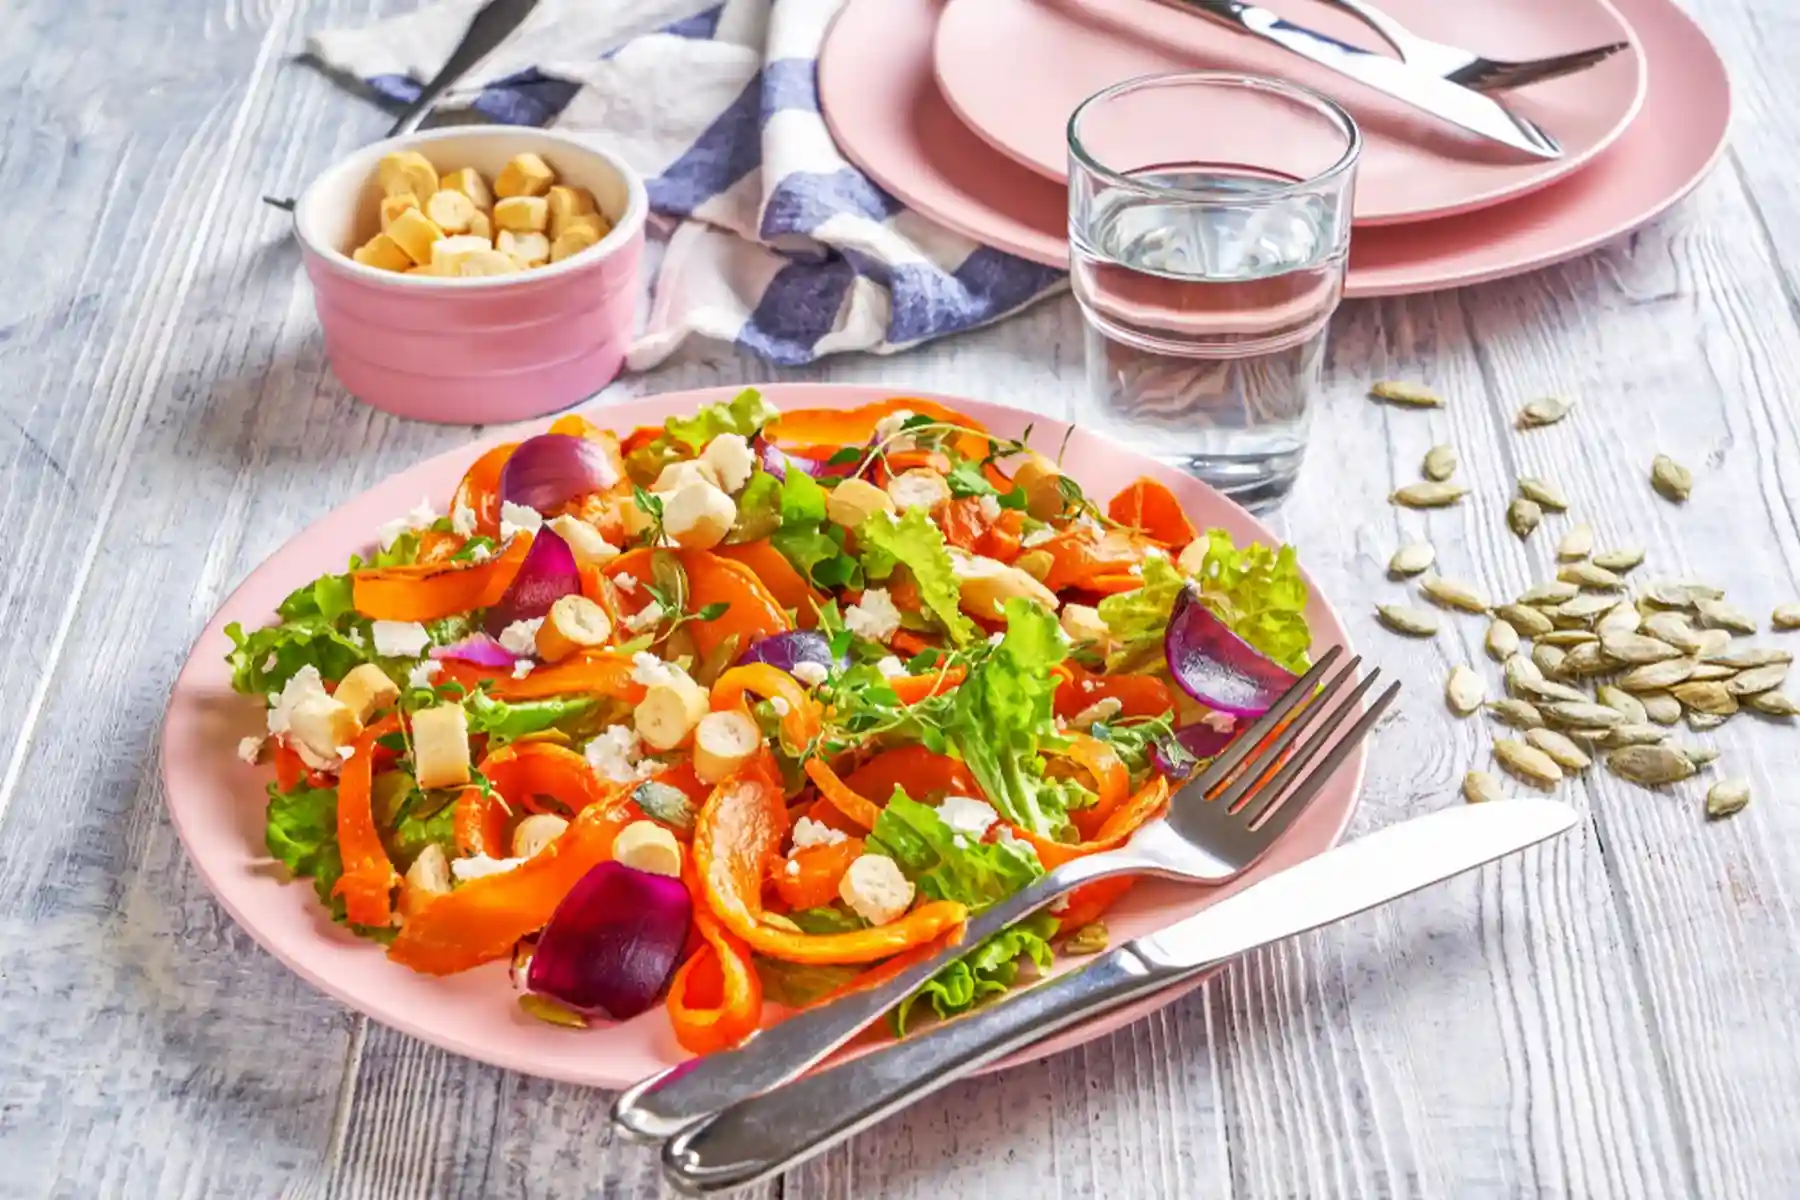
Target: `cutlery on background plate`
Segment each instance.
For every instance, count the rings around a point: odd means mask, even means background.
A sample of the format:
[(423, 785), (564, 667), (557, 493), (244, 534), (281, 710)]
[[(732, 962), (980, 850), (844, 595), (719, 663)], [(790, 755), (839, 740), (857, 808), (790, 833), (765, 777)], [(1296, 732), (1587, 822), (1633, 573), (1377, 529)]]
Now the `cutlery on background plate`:
[(741, 1046), (677, 1065), (623, 1091), (613, 1107), (613, 1120), (625, 1133), (647, 1141), (666, 1139), (733, 1104), (796, 1079), (881, 1016), (968, 949), (1085, 882), (1128, 874), (1150, 874), (1192, 882), (1219, 883), (1239, 874), (1260, 857), (1301, 812), (1392, 701), (1399, 684), (1389, 685), (1327, 751), (1328, 743), (1381, 673), (1375, 670), (1344, 693), (1362, 660), (1357, 657), (1328, 681), (1324, 677), (1343, 652), (1336, 645), (1207, 767), (1173, 794), (1165, 816), (1142, 825), (1122, 848), (1073, 860), (1048, 872), (1026, 888), (970, 917), (961, 942), (882, 983), (800, 1013), (758, 1033)]
[(1558, 142), (1536, 124), (1511, 112), (1493, 99), (1415, 65), (1358, 48), (1291, 23), (1266, 9), (1237, 0), (1156, 0), (1280, 46), (1311, 61), (1449, 123), (1541, 159), (1558, 159), (1564, 154)]
[[(474, 15), (464, 35), (442, 67), (397, 119), (383, 138), (397, 137), (416, 131), (442, 96), (467, 73), (515, 32), (537, 5), (538, 0), (489, 0)], [(296, 203), (295, 199), (264, 196), (263, 201), (273, 207), (292, 212)]]
[(1093, 1016), (1195, 976), (1238, 955), (1354, 915), (1557, 835), (1575, 824), (1578, 814), (1565, 804), (1543, 799), (1516, 799), (1449, 809), (1394, 825), (1306, 860), (1159, 932), (1135, 939), (1074, 970), (1034, 985), (974, 1012), (737, 1105), (674, 1138), (664, 1149), (664, 1169), (679, 1191), (698, 1194), (745, 1186), (779, 1173), (991, 1062)]
[(1587, 70), (1630, 46), (1628, 41), (1618, 41), (1589, 49), (1522, 61), (1493, 60), (1452, 45), (1436, 42), (1416, 34), (1366, 0), (1321, 0), (1354, 16), (1385, 40), (1404, 63), (1461, 86), (1482, 92), (1509, 90)]

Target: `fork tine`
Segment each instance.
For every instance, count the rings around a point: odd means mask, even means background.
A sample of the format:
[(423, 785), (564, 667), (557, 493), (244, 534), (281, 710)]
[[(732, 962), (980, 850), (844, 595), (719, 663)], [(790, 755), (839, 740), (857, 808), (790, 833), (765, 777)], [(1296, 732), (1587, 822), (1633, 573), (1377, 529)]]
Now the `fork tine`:
[(1488, 90), (1502, 90), (1520, 87), (1589, 69), (1629, 46), (1629, 42), (1617, 42), (1611, 44), (1530, 61), (1505, 63), (1489, 62), (1468, 72), (1467, 77), (1457, 80), (1466, 86)]
[(1298, 777), (1327, 744), (1339, 726), (1354, 711), (1362, 697), (1381, 675), (1377, 668), (1358, 683), (1331, 711), (1309, 726), (1307, 740), (1296, 748), (1274, 777), (1252, 793), (1242, 812), (1247, 825), (1255, 826), (1258, 819), (1272, 812), (1280, 797), (1292, 781)]
[(1325, 672), (1341, 655), (1343, 646), (1333, 646), (1289, 689), (1279, 697), (1275, 704), (1242, 735), (1232, 741), (1220, 755), (1196, 777), (1183, 786), (1184, 791), (1190, 789), (1203, 796), (1229, 775), (1281, 719), (1311, 692)]
[(1297, 816), (1306, 809), (1324, 784), (1379, 719), (1400, 691), (1400, 684), (1394, 681), (1371, 704), (1366, 712), (1339, 740), (1324, 760), (1305, 778), (1301, 780), (1290, 795), (1267, 816), (1255, 832), (1270, 842), (1279, 837)]
[(1221, 804), (1228, 812), (1253, 788), (1271, 764), (1275, 763), (1327, 707), (1327, 703), (1346, 681), (1354, 678), (1361, 659), (1357, 657), (1308, 699), (1308, 703), (1291, 723), (1268, 739), (1265, 745), (1259, 745), (1254, 759), (1237, 772), (1220, 791), (1207, 797), (1209, 802)]

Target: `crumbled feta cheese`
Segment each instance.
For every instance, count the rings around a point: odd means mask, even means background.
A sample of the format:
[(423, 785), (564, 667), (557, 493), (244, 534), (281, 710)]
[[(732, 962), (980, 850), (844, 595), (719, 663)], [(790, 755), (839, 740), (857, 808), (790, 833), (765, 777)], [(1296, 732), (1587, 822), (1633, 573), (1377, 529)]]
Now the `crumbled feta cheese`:
[(1236, 726), (1236, 719), (1232, 714), (1214, 710), (1206, 713), (1200, 718), (1200, 722), (1212, 730), (1221, 734), (1230, 734)]
[(900, 613), (887, 590), (882, 588), (871, 588), (864, 591), (860, 600), (843, 612), (844, 626), (856, 635), (873, 641), (884, 642), (900, 628)]
[(632, 680), (647, 687), (655, 686), (659, 684), (673, 684), (685, 673), (678, 667), (649, 652), (641, 651), (633, 655), (633, 663)]
[(1046, 525), (1041, 528), (1033, 530), (1023, 535), (1021, 539), (1021, 547), (1029, 549), (1045, 543), (1055, 538), (1059, 531), (1053, 526)]
[(586, 761), (601, 775), (615, 783), (633, 782), (649, 777), (656, 769), (655, 763), (641, 762), (641, 742), (636, 729), (626, 725), (612, 725), (592, 739), (584, 749)]
[(1079, 711), (1074, 717), (1071, 723), (1077, 727), (1084, 727), (1110, 720), (1122, 710), (1123, 705), (1119, 697), (1103, 697)]
[(771, 696), (768, 701), (772, 709), (778, 717), (784, 717), (790, 713), (791, 707), (787, 700), (779, 696)]
[(895, 678), (907, 675), (906, 667), (897, 656), (890, 655), (882, 657), (875, 665), (878, 671), (884, 678)]
[(1162, 559), (1168, 557), (1166, 551), (1157, 546), (1148, 546), (1143, 549), (1143, 554), (1146, 559)]
[(476, 532), (478, 521), (477, 515), (473, 509), (458, 501), (454, 506), (451, 513), (452, 532), (464, 538), (472, 537)]
[(840, 882), (839, 897), (855, 912), (873, 925), (883, 925), (898, 919), (911, 906), (915, 888), (890, 857), (865, 853), (853, 862)]
[(883, 448), (887, 453), (898, 453), (913, 450), (917, 445), (916, 439), (909, 435), (899, 435), (905, 423), (916, 415), (909, 410), (900, 409), (879, 420), (874, 430), (875, 440), (879, 443), (886, 443)]
[(547, 526), (564, 540), (580, 566), (603, 565), (619, 555), (620, 550), (609, 542), (594, 526), (571, 514), (563, 514), (546, 522)]
[(485, 545), (477, 545), (469, 551), (468, 557), (471, 562), (479, 563), (487, 561), (492, 555), (491, 549)]
[(628, 572), (621, 572), (612, 578), (613, 584), (623, 593), (628, 595), (636, 593), (639, 581)]
[(421, 623), (386, 620), (374, 620), (371, 625), (375, 653), (382, 657), (417, 657), (431, 644), (429, 635)]
[(508, 539), (520, 533), (528, 533), (535, 534), (542, 526), (544, 519), (541, 513), (531, 507), (508, 501), (502, 504), (500, 530), (502, 539)]
[(384, 523), (377, 530), (378, 543), (383, 551), (390, 550), (399, 537), (411, 531), (425, 529), (437, 520), (437, 515), (427, 498), (422, 498), (419, 504), (402, 516)]
[(841, 831), (804, 815), (796, 822), (792, 832), (792, 844), (797, 849), (813, 846), (838, 844), (847, 840), (847, 835)]
[(950, 795), (945, 797), (936, 810), (939, 817), (948, 828), (978, 840), (982, 838), (999, 817), (996, 810), (985, 802), (966, 796)]
[(241, 760), (250, 765), (256, 765), (259, 761), (264, 741), (262, 737), (251, 735), (241, 739), (237, 748), (237, 755)]
[(699, 459), (713, 468), (717, 474), (721, 488), (728, 493), (735, 493), (745, 486), (754, 468), (755, 460), (744, 437), (737, 434), (722, 434), (712, 438)]
[(1002, 511), (997, 497), (993, 495), (982, 495), (978, 502), (978, 510), (983, 518), (990, 523), (998, 521)]
[(1141, 577), (1143, 574), (1143, 568), (1141, 563), (1133, 563), (1128, 569), (1128, 573), (1133, 576)]
[(536, 635), (544, 620), (542, 617), (512, 622), (500, 634), (498, 640), (502, 648), (517, 657), (534, 656), (536, 649)]
[(820, 663), (809, 661), (803, 661), (795, 664), (790, 673), (795, 679), (809, 686), (817, 686), (825, 682), (829, 673), (827, 667)]
[(433, 686), (432, 682), (442, 669), (442, 664), (436, 659), (427, 659), (418, 663), (410, 669), (408, 677), (408, 686), (417, 690)]
[(355, 751), (353, 746), (341, 746), (336, 748), (336, 752), (341, 759), (347, 761), (354, 756)]
[(288, 730), (292, 712), (305, 700), (313, 696), (326, 697), (321, 675), (315, 666), (308, 664), (296, 671), (273, 702), (267, 717), (267, 725), (270, 735), (284, 735)]
[(987, 641), (990, 646), (998, 647), (1004, 640), (1004, 632), (996, 632), (989, 635)]
[(457, 882), (467, 882), (471, 880), (504, 873), (516, 868), (527, 860), (523, 858), (511, 858), (495, 859), (483, 853), (451, 860), (450, 869)]
[(529, 675), (535, 667), (535, 663), (531, 659), (521, 658), (514, 663), (512, 674), (513, 679), (523, 679)]
[(656, 600), (652, 600), (635, 614), (625, 617), (623, 623), (631, 632), (641, 632), (656, 625), (664, 617), (664, 609), (661, 603)]

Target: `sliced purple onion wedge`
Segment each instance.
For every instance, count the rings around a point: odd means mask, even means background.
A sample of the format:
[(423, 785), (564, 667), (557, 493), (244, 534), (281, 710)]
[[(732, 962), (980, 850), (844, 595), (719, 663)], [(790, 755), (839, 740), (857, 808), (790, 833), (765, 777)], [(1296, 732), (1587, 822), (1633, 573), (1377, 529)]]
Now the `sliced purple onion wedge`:
[(1171, 676), (1190, 697), (1212, 709), (1243, 717), (1260, 717), (1298, 678), (1270, 660), (1233, 633), (1202, 601), (1197, 588), (1189, 582), (1177, 596), (1165, 634), (1165, 653)]
[(692, 914), (692, 900), (681, 880), (637, 870), (614, 861), (599, 863), (581, 879), (559, 905), (538, 940), (525, 974), (528, 989), (582, 1012), (625, 1021), (653, 1008), (678, 964), (686, 942)]
[(620, 475), (605, 447), (587, 438), (563, 434), (542, 434), (524, 440), (508, 457), (502, 469), (499, 487), (502, 500), (547, 512), (579, 496), (606, 490), (619, 483)]
[(557, 599), (581, 592), (580, 571), (573, 553), (565, 541), (550, 528), (538, 529), (515, 577), (498, 603), (488, 611), (484, 624), (486, 631), (496, 636), (515, 622), (540, 618), (546, 615)]

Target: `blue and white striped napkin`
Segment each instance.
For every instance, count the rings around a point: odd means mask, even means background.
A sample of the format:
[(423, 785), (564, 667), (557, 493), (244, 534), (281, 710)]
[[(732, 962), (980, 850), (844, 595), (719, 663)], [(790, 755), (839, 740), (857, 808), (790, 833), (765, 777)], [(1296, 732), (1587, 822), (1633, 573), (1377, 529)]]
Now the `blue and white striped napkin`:
[[(830, 353), (859, 350), (887, 354), (997, 320), (1067, 286), (1064, 273), (977, 244), (912, 212), (848, 163), (835, 147), (819, 111), (815, 66), (828, 24), (844, 0), (543, 0), (522, 29), (446, 99), (500, 122), (547, 125), (590, 135), (641, 171), (667, 241), (654, 284), (648, 320), (627, 361), (634, 370), (656, 365), (692, 335), (730, 343), (782, 365), (804, 364)], [(357, 29), (323, 32), (308, 45), (313, 57), (396, 101), (409, 101), (449, 55), (481, 0), (442, 0), (417, 11)]]

